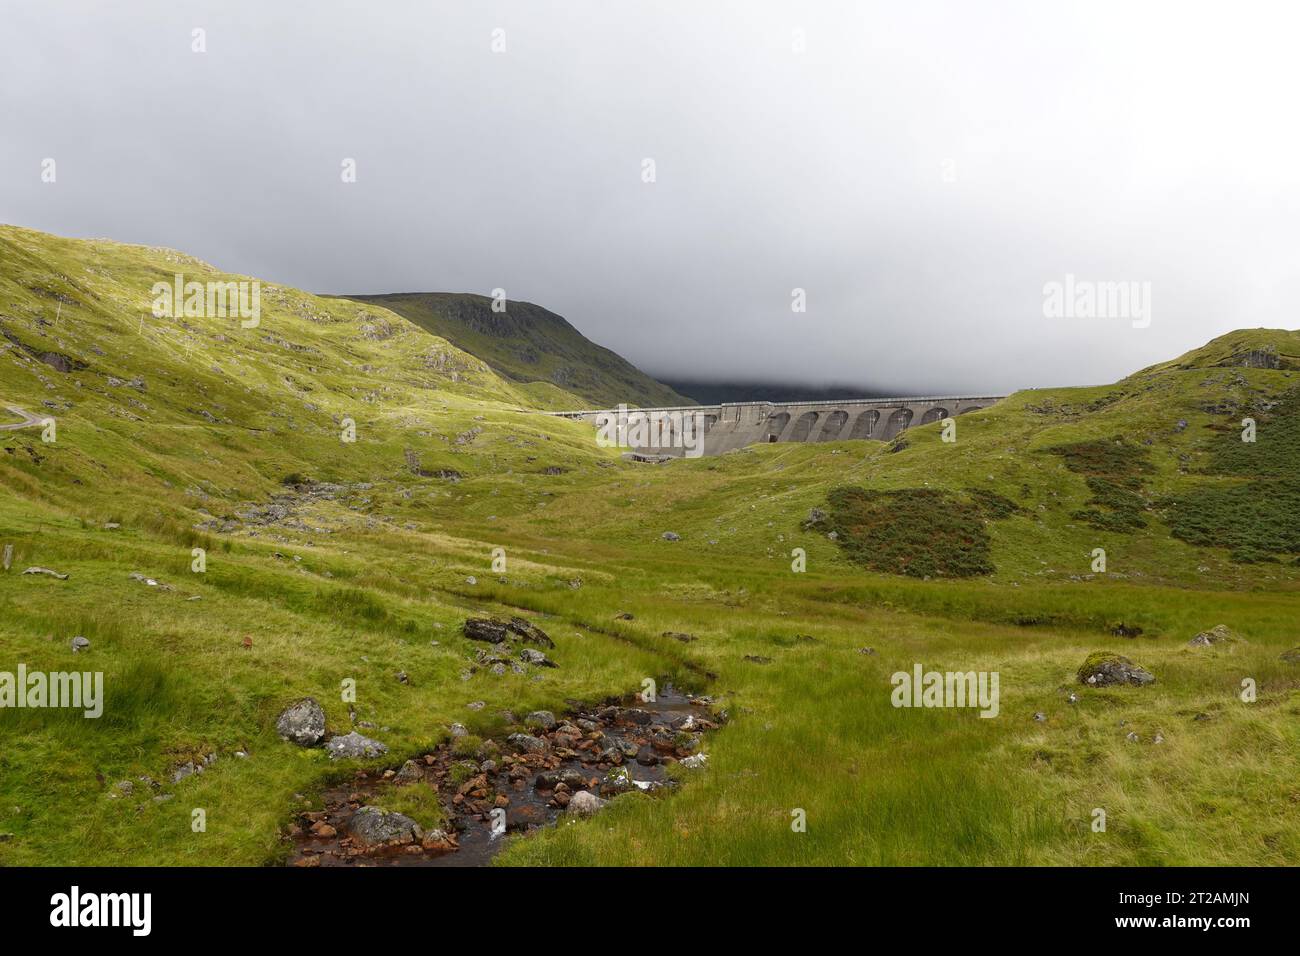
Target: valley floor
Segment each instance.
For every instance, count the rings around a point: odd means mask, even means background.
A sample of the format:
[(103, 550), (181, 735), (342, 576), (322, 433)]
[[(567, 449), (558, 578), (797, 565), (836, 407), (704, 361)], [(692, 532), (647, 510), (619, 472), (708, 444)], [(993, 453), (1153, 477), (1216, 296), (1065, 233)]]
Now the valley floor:
[[(1300, 704), (1295, 667), (1277, 659), (1296, 640), (1297, 594), (1203, 590), (1096, 580), (1025, 587), (999, 581), (915, 581), (859, 572), (793, 573), (787, 555), (761, 566), (710, 558), (707, 543), (642, 534), (633, 542), (581, 535), (626, 505), (623, 494), (682, 482), (671, 470), (709, 467), (687, 462), (606, 480), (600, 493), (556, 496), (571, 535), (531, 537), (523, 524), (483, 542), (449, 521), (426, 533), (380, 528), (319, 534), (355, 518), (335, 501), (305, 504), (305, 532), (273, 525), (213, 539), (205, 574), (190, 572), (190, 549), (129, 524), (109, 530), (6, 500), (0, 522), (20, 544), (16, 565), (0, 578), (9, 644), (31, 668), (97, 667), (107, 669), (110, 706), (97, 722), (45, 711), (9, 711), (0, 766), (0, 858), (7, 864), (260, 864), (286, 857), (285, 825), (341, 773), (319, 750), (300, 750), (275, 738), (274, 719), (284, 702), (310, 692), (324, 703), (332, 729), (351, 720), (335, 689), (345, 677), (358, 682), (357, 713), (392, 750), (377, 766), (394, 766), (438, 742), (456, 721), (483, 739), (512, 730), (500, 715), (636, 693), (646, 677), (716, 696), (729, 722), (707, 738), (708, 762), (669, 796), (626, 795), (589, 820), (510, 840), (499, 864), (977, 864), (1287, 864), (1300, 859)], [(557, 667), (539, 678), (474, 668), (460, 621), (476, 613), (528, 616), (555, 638)], [(1000, 713), (985, 720), (974, 710), (895, 708), (891, 674), (925, 670), (999, 672)], [(1100, 648), (1123, 652), (1158, 675), (1155, 685), (1101, 690), (1081, 686), (1073, 675), (1087, 654)], [(1222, 621), (1250, 637), (1231, 649), (1188, 649), (1187, 638)], [(1141, 636), (1118, 638), (1089, 623), (1101, 619), (1144, 623)], [(213, 752), (218, 758), (205, 772), (171, 783), (173, 769)], [(162, 783), (119, 798), (113, 785), (144, 775)], [(30, 561), (70, 574), (68, 580), (17, 574)], [(505, 574), (491, 571), (492, 548), (510, 540)], [(73, 661), (66, 647), (74, 633), (91, 646)], [(1257, 700), (1239, 699), (1246, 676), (1257, 682)], [(206, 811), (206, 833), (191, 831), (194, 808)], [(1061, 624), (1006, 623), (1016, 613)], [(172, 591), (132, 580), (142, 570)], [(809, 540), (791, 521), (786, 543)]]

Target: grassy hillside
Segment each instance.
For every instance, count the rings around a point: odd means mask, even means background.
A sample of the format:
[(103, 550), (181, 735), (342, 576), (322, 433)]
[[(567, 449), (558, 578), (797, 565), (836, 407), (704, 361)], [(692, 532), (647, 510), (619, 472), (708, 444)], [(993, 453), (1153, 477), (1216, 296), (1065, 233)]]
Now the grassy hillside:
[(613, 407), (620, 403), (644, 407), (696, 404), (640, 371), (619, 355), (588, 340), (562, 317), (532, 303), (508, 301), (504, 312), (493, 312), (490, 297), (455, 293), (411, 293), (349, 297), (355, 300), (384, 307), (487, 362), (499, 374), (515, 382), (551, 385), (582, 397), (578, 406), (547, 405), (558, 410), (575, 407)]
[[(13, 544), (12, 568), (0, 574), (0, 669), (102, 669), (108, 701), (99, 721), (50, 710), (0, 710), (0, 864), (261, 863), (285, 859), (289, 820), (352, 768), (277, 739), (274, 719), (288, 702), (312, 694), (324, 705), (331, 731), (364, 724), (391, 752), (363, 766), (397, 767), (462, 724), (482, 739), (516, 730), (518, 714), (636, 692), (646, 676), (714, 695), (730, 720), (705, 740), (709, 761), (672, 794), (619, 796), (593, 820), (509, 841), (501, 864), (1285, 864), (1300, 859), (1300, 667), (1279, 658), (1299, 643), (1300, 593), (1289, 483), (1299, 474), (1292, 407), (1300, 333), (1246, 330), (1107, 387), (1029, 391), (959, 419), (953, 444), (933, 425), (907, 432), (904, 441), (763, 445), (719, 457), (639, 466), (595, 445), (591, 428), (527, 411), (574, 395), (536, 393), (381, 306), (264, 285), (260, 327), (244, 330), (236, 319), (153, 319), (149, 287), (174, 275), (221, 278), (213, 267), (168, 250), (74, 241), (5, 226), (0, 232), (0, 402), (57, 424), (53, 443), (34, 425), (0, 433), (0, 545)], [(479, 613), (528, 616), (555, 639), (554, 668), (498, 675), (477, 665), (460, 623)], [(1001, 713), (892, 707), (892, 673), (924, 668), (1000, 673)], [(1075, 671), (1093, 651), (1118, 651), (1156, 674), (1154, 685), (1099, 688), (1079, 684)], [(1187, 641), (1221, 623), (1245, 641), (1195, 649)], [(204, 773), (172, 781), (177, 767), (217, 754)], [(1240, 420), (1257, 419), (1256, 443), (1242, 448)], [(338, 691), (349, 677), (359, 688), (353, 714)], [(207, 832), (191, 831), (193, 809), (206, 810)], [(355, 422), (356, 442), (340, 441), (345, 417)], [(1095, 808), (1107, 811), (1106, 832), (1091, 829)], [(492, 570), (493, 548), (505, 549), (506, 570)], [(794, 571), (794, 548), (806, 550), (807, 571)], [(1093, 571), (1095, 548), (1106, 550), (1106, 572)], [(34, 564), (69, 576), (21, 575)]]

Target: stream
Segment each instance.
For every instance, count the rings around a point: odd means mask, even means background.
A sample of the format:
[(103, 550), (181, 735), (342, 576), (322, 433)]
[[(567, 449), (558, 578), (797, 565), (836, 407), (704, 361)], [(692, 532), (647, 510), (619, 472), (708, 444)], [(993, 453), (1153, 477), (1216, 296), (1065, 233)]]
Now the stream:
[[(600, 802), (634, 789), (650, 792), (675, 785), (666, 770), (673, 763), (699, 764), (703, 733), (719, 726), (710, 698), (689, 696), (668, 686), (651, 702), (608, 704), (533, 723), (527, 732), (484, 744), (477, 756), (455, 755), (453, 741), (386, 771), (359, 770), (350, 781), (327, 788), (323, 794), (324, 809), (298, 813), (288, 831), (295, 847), (289, 861), (294, 866), (485, 866), (503, 847), (507, 839), (554, 823), (561, 815), (576, 816), (596, 811)], [(401, 787), (434, 787), (448, 822), (446, 830), (424, 832), (408, 818), (381, 811)]]

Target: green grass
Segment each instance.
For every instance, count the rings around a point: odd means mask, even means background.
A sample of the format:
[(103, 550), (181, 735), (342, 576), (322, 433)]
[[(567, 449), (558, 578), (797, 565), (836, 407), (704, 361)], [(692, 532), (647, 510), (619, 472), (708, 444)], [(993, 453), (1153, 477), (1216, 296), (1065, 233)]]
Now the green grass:
[[(1289, 864), (1300, 856), (1300, 669), (1277, 658), (1297, 643), (1300, 567), (1232, 560), (1247, 545), (1285, 557), (1298, 504), (1290, 492), (1250, 497), (1257, 483), (1287, 481), (1287, 411), (1294, 370), (1224, 366), (1255, 347), (1300, 356), (1300, 334), (1242, 330), (1111, 386), (1024, 392), (960, 419), (956, 443), (942, 442), (938, 424), (909, 430), (902, 452), (872, 441), (761, 446), (716, 458), (637, 466), (596, 445), (590, 428), (528, 410), (589, 402), (553, 383), (521, 384), (380, 307), (264, 284), (262, 324), (148, 316), (150, 285), (173, 275), (228, 278), (180, 252), (58, 238), (0, 227), (0, 325), (25, 345), (0, 340), (0, 401), (57, 418), (53, 445), (32, 428), (0, 434), (0, 543), (14, 546), (11, 570), (0, 573), (0, 670), (89, 668), (105, 673), (106, 713), (96, 722), (56, 710), (0, 712), (0, 864), (260, 864), (284, 859), (283, 827), (354, 769), (277, 740), (273, 721), (287, 703), (310, 694), (322, 703), (333, 731), (352, 726), (341, 682), (357, 682), (356, 718), (389, 747), (392, 768), (446, 739), (452, 722), (471, 730), (456, 746), (465, 758), (518, 725), (508, 716), (637, 692), (646, 676), (716, 696), (730, 720), (703, 743), (710, 760), (669, 796), (621, 796), (596, 818), (509, 843), (502, 864)], [(497, 678), (474, 665), (461, 622), (476, 614), (526, 615), (555, 639), (557, 668)], [(921, 662), (927, 669), (1000, 672), (1001, 713), (892, 708), (889, 675)], [(1148, 688), (1085, 688), (1074, 677), (1090, 652), (1123, 652), (1158, 676)], [(851, 534), (839, 542), (800, 527), (810, 510), (839, 496)], [(392, 788), (385, 805), (432, 823), (439, 808), (418, 788)], [(1230, 648), (1187, 649), (1194, 634), (1223, 622), (1247, 640)], [(1243, 408), (1259, 412), (1258, 450), (1237, 451)], [(219, 758), (202, 774), (171, 783), (174, 768), (212, 752)], [(285, 494), (292, 505), (283, 521), (244, 521)], [(113, 799), (114, 784), (145, 774), (161, 786)], [(85, 367), (61, 373), (25, 348), (71, 356)], [(18, 573), (31, 564), (69, 573), (66, 582)], [(343, 417), (356, 421), (357, 442), (339, 441)], [(206, 809), (207, 833), (190, 830), (192, 809)], [(171, 586), (165, 591), (129, 579), (135, 570)], [(1245, 677), (1259, 686), (1255, 703), (1239, 699)], [(1107, 573), (1091, 571), (1094, 549), (1107, 551)], [(1107, 832), (1090, 829), (1096, 807), (1107, 810)], [(206, 551), (206, 572), (191, 571), (194, 547)], [(794, 548), (806, 550), (807, 572), (793, 571)], [(791, 830), (792, 811), (805, 811), (806, 833)], [(505, 572), (492, 570), (495, 547), (506, 550)], [(1093, 520), (1130, 511), (1143, 522)], [(73, 659), (74, 634), (92, 643)]]

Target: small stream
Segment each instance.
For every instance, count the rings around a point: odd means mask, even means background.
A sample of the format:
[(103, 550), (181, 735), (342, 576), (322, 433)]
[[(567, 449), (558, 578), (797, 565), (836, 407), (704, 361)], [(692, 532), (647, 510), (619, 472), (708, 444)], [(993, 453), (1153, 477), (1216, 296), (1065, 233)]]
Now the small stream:
[[(324, 809), (299, 813), (288, 831), (295, 847), (289, 863), (298, 866), (487, 866), (509, 837), (555, 823), (572, 801), (592, 803), (589, 793), (606, 800), (634, 788), (649, 792), (672, 785), (666, 768), (679, 760), (698, 760), (703, 733), (720, 725), (709, 698), (688, 696), (668, 686), (653, 701), (603, 705), (560, 717), (551, 728), (534, 727), (497, 742), (501, 754), (485, 758), (454, 755), (450, 742), (389, 771), (358, 771), (353, 779), (323, 792)], [(357, 812), (363, 807), (385, 807), (398, 787), (431, 787), (436, 789), (449, 822), (447, 831), (401, 833), (388, 840), (366, 842)]]

